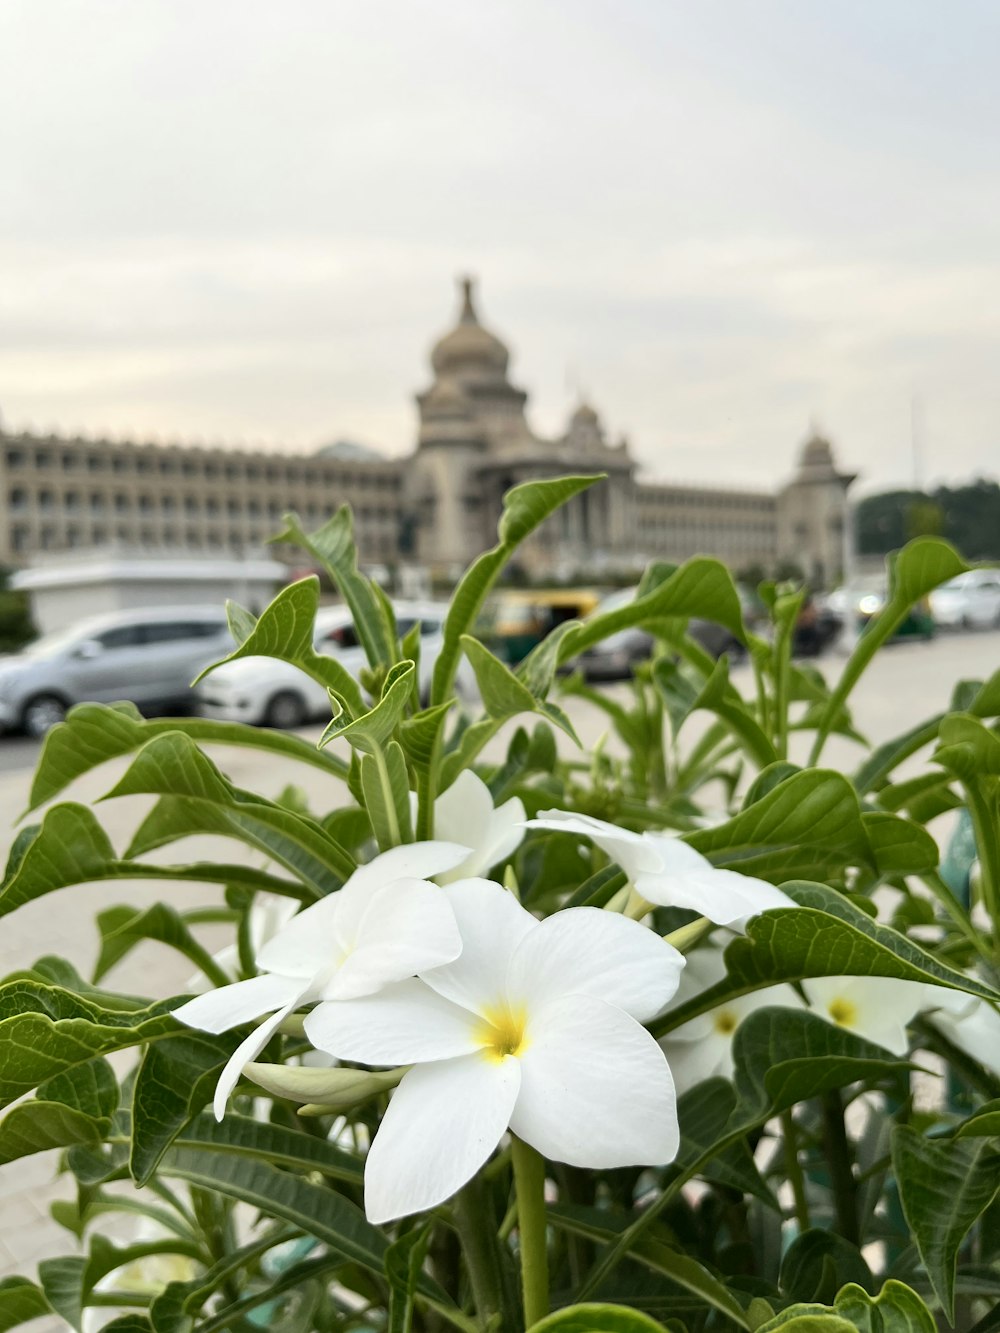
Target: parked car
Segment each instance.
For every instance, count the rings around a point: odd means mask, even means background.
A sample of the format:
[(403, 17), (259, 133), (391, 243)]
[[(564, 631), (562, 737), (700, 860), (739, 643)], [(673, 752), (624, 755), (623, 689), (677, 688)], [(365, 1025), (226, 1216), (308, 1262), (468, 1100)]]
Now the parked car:
[(193, 678), (205, 665), (232, 650), (233, 643), (222, 607), (165, 607), (104, 614), (83, 620), (39, 639), (19, 653), (0, 658), (0, 731), (22, 730), (38, 738), (64, 718), (69, 706), (83, 701), (110, 702), (127, 700), (148, 711), (188, 706), (192, 700), (190, 685)]
[[(292, 665), (274, 658), (251, 656), (223, 664), (198, 683), (195, 690), (198, 712), (208, 718), (290, 729), (330, 716), (330, 699), (324, 687)], [(315, 651), (337, 658), (355, 678), (368, 663), (347, 607), (321, 607), (317, 614), (314, 632)], [(448, 605), (435, 602), (401, 602), (394, 604), (399, 634), (404, 634), (419, 620), (421, 627), (419, 678), (422, 697), (429, 690), (433, 669), (443, 643), (442, 626)], [(456, 689), (463, 697), (474, 697), (476, 681), (463, 658), (456, 681)]]
[(1000, 569), (974, 569), (955, 577), (931, 593), (930, 604), (936, 623), (942, 627), (971, 629), (976, 628), (1000, 627)]
[[(860, 633), (870, 621), (880, 615), (886, 604), (888, 596), (887, 585), (884, 576), (878, 575), (862, 579), (852, 586), (839, 588), (828, 596), (827, 605), (840, 615)], [(919, 638), (928, 640), (934, 637), (936, 626), (928, 599), (922, 598), (911, 607), (906, 617), (894, 634), (893, 639), (908, 638)]]
[(513, 666), (518, 663), (559, 625), (568, 620), (582, 619), (595, 610), (601, 602), (599, 594), (592, 589), (518, 590), (502, 592), (483, 621), (481, 636), (502, 660)]
[(792, 643), (793, 655), (801, 657), (817, 657), (839, 638), (844, 628), (844, 619), (829, 603), (827, 599), (821, 597), (807, 596), (801, 608), (793, 630)]
[[(627, 679), (633, 673), (635, 666), (649, 657), (654, 642), (653, 635), (646, 629), (634, 626), (615, 632), (582, 653), (577, 663), (588, 681)], [(712, 621), (692, 617), (688, 625), (688, 633), (715, 659), (728, 652), (732, 661), (741, 660), (746, 652), (745, 646), (728, 630)], [(597, 615), (616, 610), (635, 599), (637, 589), (631, 588), (611, 593), (600, 602), (592, 614)]]

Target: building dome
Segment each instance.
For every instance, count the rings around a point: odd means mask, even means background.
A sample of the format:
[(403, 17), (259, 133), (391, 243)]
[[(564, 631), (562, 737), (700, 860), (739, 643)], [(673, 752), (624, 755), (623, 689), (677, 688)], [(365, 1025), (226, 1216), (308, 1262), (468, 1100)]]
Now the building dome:
[(480, 324), (473, 301), (473, 279), (466, 278), (461, 281), (462, 303), (458, 325), (435, 344), (431, 357), (432, 367), (438, 377), (454, 376), (460, 378), (491, 379), (505, 380), (509, 358), (508, 348), (499, 339)]
[(801, 456), (801, 463), (803, 467), (815, 468), (819, 466), (828, 467), (833, 467), (833, 456), (831, 444), (828, 440), (815, 431), (803, 446)]
[(588, 429), (598, 427), (600, 423), (599, 415), (589, 403), (582, 401), (575, 410), (570, 419), (571, 428), (583, 427)]
[(436, 381), (433, 385), (420, 399), (423, 420), (466, 419), (470, 416), (470, 404), (460, 386), (452, 379), (444, 378)]

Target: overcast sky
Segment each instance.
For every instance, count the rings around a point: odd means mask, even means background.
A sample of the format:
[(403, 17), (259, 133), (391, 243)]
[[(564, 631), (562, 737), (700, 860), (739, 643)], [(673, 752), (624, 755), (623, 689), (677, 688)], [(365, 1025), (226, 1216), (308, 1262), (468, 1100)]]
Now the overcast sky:
[(919, 400), (925, 481), (1000, 472), (1000, 6), (993, 0), (502, 0), (353, 0), (0, 0), (0, 407), (6, 427), (257, 443), (299, 451), (339, 437), (362, 440), (395, 454), (411, 450), (416, 430), (412, 393), (427, 384), (429, 345), (455, 318), (455, 275), (479, 275), (483, 319), (511, 345), (513, 379), (531, 392), (532, 424), (543, 433), (559, 430), (581, 385), (614, 433), (625, 431), (650, 477), (770, 485), (786, 475), (813, 417), (832, 438), (842, 463), (862, 473), (866, 488), (912, 480), (911, 400)]

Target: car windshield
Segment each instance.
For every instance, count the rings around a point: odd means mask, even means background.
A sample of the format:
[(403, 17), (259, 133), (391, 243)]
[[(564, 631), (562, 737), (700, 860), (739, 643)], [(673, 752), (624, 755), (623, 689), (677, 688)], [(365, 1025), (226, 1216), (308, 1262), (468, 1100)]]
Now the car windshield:
[[(76, 624), (47, 633), (20, 651), (22, 656), (35, 658), (50, 655), (77, 642), (83, 641), (92, 636), (87, 633), (87, 625)], [(97, 632), (98, 626), (94, 625), (93, 632)]]

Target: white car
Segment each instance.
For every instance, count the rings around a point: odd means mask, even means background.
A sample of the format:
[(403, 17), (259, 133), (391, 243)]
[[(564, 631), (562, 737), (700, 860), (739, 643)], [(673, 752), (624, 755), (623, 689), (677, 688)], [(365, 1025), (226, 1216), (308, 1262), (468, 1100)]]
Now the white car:
[(1000, 569), (974, 569), (955, 577), (931, 593), (930, 602), (935, 621), (941, 627), (962, 628), (1000, 627)]
[[(274, 658), (252, 656), (225, 663), (198, 683), (195, 690), (199, 714), (208, 718), (290, 729), (314, 720), (328, 720), (332, 711), (326, 690), (294, 666)], [(395, 604), (398, 631), (402, 637), (418, 620), (421, 625), (419, 675), (421, 698), (426, 697), (443, 641), (442, 626), (448, 605), (434, 602), (400, 602)], [(364, 649), (359, 643), (349, 610), (344, 607), (326, 607), (318, 610), (314, 631), (314, 644), (316, 651), (336, 658), (356, 679), (368, 662)], [(460, 697), (474, 698), (475, 682), (467, 663), (463, 658), (455, 683)]]

